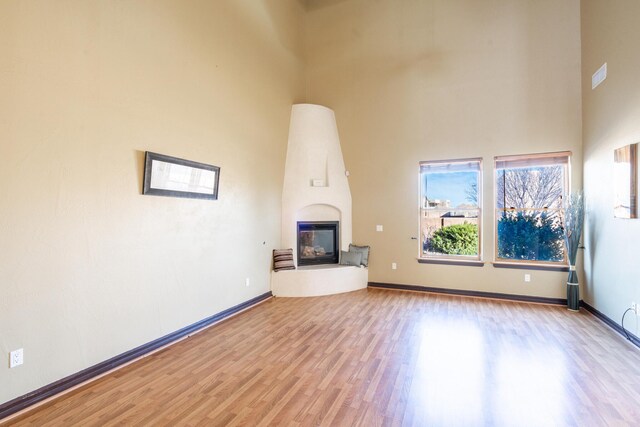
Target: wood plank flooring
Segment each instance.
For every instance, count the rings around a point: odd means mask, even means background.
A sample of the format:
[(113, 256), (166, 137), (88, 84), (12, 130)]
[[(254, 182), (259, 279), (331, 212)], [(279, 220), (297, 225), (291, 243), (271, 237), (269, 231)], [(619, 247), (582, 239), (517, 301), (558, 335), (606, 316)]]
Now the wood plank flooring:
[(562, 307), (422, 293), (369, 289), (346, 294), (313, 298), (276, 298), (92, 383), (10, 422), (17, 425), (76, 425), (99, 426), (121, 425), (296, 426), (328, 425), (397, 426), (571, 426), (640, 425), (640, 351), (588, 313), (572, 313)]

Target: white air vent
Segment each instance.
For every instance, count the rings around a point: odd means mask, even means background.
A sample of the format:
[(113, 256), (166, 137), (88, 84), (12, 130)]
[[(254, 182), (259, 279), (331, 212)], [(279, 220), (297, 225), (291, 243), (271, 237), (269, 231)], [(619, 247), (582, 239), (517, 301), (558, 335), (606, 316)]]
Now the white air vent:
[(596, 88), (599, 85), (606, 79), (607, 75), (607, 63), (605, 63), (593, 74), (592, 79), (592, 90)]

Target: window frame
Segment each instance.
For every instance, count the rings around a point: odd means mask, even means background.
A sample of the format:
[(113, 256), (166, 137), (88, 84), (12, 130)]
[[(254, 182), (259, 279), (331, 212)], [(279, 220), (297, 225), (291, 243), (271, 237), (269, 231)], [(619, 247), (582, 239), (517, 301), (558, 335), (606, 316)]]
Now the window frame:
[[(563, 218), (566, 209), (566, 205), (568, 197), (571, 192), (571, 163), (572, 151), (561, 151), (559, 152), (550, 152), (514, 155), (498, 156), (494, 156), (493, 173), (493, 205), (494, 259), (493, 264), (497, 267), (530, 268), (539, 269), (560, 270), (564, 271), (568, 266), (568, 261), (567, 252), (565, 246), (562, 261), (549, 261), (529, 260), (502, 258), (498, 256), (498, 217), (504, 211), (512, 211), (512, 209), (504, 207), (498, 209), (498, 170), (503, 168), (497, 168), (498, 162), (523, 161), (529, 161), (539, 159), (546, 159), (566, 157), (566, 163), (560, 165), (564, 166), (563, 192), (561, 207), (557, 209)], [(514, 210), (546, 210), (543, 208), (517, 208)], [(532, 167), (537, 166), (533, 163)], [(565, 244), (563, 239), (563, 248)]]
[[(438, 160), (420, 161), (418, 167), (418, 249), (418, 255), (417, 260), (419, 263), (452, 264), (476, 266), (481, 266), (484, 264), (483, 259), (483, 211), (482, 207), (483, 199), (483, 158), (479, 157), (472, 158), (450, 159)], [(470, 211), (477, 211), (478, 239), (478, 255), (452, 255), (440, 254), (428, 255), (423, 253), (423, 245), (422, 218), (425, 210), (423, 206), (423, 195), (425, 195), (423, 188), (424, 182), (422, 169), (424, 165), (437, 165), (463, 163), (478, 162), (477, 175), (477, 207), (474, 209), (462, 209)]]

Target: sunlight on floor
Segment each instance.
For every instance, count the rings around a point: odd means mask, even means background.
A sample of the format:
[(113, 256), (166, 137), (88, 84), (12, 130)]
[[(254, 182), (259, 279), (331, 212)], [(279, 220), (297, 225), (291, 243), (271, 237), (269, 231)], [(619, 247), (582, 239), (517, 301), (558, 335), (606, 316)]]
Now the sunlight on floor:
[(541, 426), (561, 424), (567, 418), (563, 408), (567, 408), (565, 401), (565, 393), (570, 391), (566, 389), (564, 375), (567, 370), (565, 366), (565, 357), (559, 349), (553, 348), (533, 348), (526, 346), (509, 344), (505, 343), (496, 351), (495, 376), (497, 389), (494, 394), (496, 399), (494, 405), (501, 405), (493, 411), (500, 416), (498, 423), (504, 425), (513, 420), (515, 414), (524, 421), (521, 425)]
[(471, 322), (462, 321), (458, 322), (427, 322), (420, 324), (419, 338), (420, 344), (416, 369), (410, 392), (410, 399), (415, 400), (417, 410), (430, 408), (428, 412), (417, 414), (416, 418), (430, 424), (438, 424), (451, 419), (451, 414), (456, 414), (456, 420), (463, 424), (476, 422), (482, 418), (483, 410), (483, 389), (486, 361), (484, 360), (485, 346), (481, 330)]
[(504, 342), (491, 342), (478, 325), (469, 320), (422, 322), (416, 330), (415, 338), (419, 343), (415, 372), (409, 394), (410, 406), (416, 410), (414, 419), (429, 425), (439, 425), (445, 421), (450, 423), (455, 413), (455, 424), (466, 425), (488, 424), (511, 425), (515, 419), (522, 420), (519, 425), (533, 425), (538, 426), (557, 425), (566, 419), (565, 409), (565, 359), (560, 349), (552, 347), (537, 347), (520, 337)]

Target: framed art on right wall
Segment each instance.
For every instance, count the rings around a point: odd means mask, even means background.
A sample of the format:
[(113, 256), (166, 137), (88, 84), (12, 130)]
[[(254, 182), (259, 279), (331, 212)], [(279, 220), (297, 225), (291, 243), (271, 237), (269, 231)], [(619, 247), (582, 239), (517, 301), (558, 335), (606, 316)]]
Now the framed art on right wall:
[(638, 168), (638, 144), (635, 143), (614, 150), (614, 166), (613, 175), (614, 197), (614, 218), (638, 218), (637, 200), (637, 192), (638, 188), (637, 184)]

